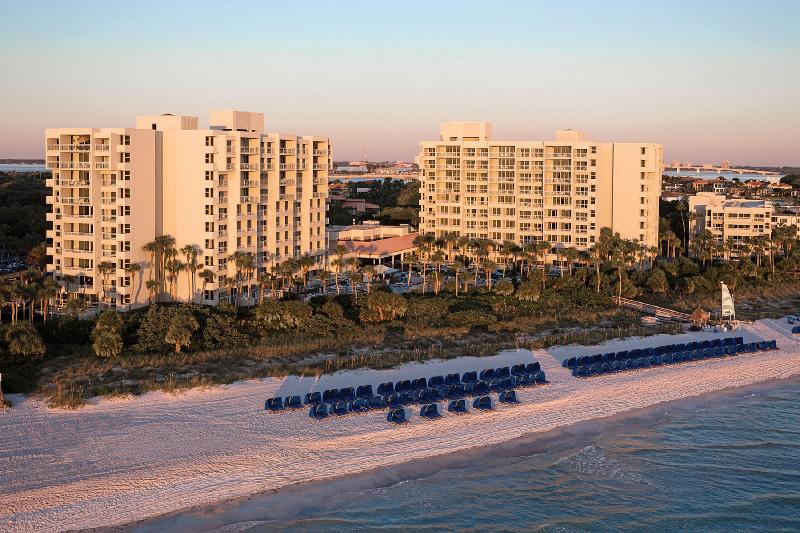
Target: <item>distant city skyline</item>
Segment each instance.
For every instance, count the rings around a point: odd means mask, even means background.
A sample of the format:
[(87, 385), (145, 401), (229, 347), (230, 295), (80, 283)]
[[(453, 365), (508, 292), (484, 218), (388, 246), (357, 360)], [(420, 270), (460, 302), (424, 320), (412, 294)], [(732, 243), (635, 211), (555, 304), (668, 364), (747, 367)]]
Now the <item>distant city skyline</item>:
[(223, 7), (218, 3), (111, 3), (98, 10), (93, 2), (17, 2), (4, 5), (0, 67), (5, 79), (0, 91), (0, 158), (44, 158), (42, 135), (45, 128), (92, 126), (132, 127), (135, 114), (195, 114), (207, 108), (265, 112), (266, 131), (330, 136), (336, 160), (412, 160), (423, 140), (436, 140), (440, 121), (490, 121), (497, 139), (534, 138), (551, 139), (557, 129), (578, 129), (594, 139), (662, 143), (665, 161), (719, 162), (730, 159), (732, 165), (800, 165), (800, 34), (796, 31), (800, 2), (672, 2), (662, 7), (636, 2), (597, 3), (577, 0), (565, 6), (551, 3), (407, 2), (395, 9), (389, 3), (347, 2), (335, 9), (317, 2), (276, 3), (238, 2)]

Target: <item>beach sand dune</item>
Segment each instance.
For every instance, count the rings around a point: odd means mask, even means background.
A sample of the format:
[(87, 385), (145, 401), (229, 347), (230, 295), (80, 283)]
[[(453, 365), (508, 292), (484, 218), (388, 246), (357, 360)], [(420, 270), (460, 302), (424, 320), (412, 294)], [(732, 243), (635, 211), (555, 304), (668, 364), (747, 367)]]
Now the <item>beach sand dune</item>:
[[(125, 401), (104, 401), (75, 412), (51, 410), (30, 399), (23, 400), (5, 415), (0, 414), (0, 531), (53, 531), (119, 525), (197, 506), (205, 506), (295, 484), (333, 478), (501, 442), (665, 402), (756, 383), (800, 375), (800, 345), (781, 321), (759, 321), (740, 333), (751, 339), (777, 339), (780, 350), (634, 371), (582, 380), (573, 378), (559, 364), (565, 356), (594, 353), (649, 343), (681, 342), (686, 339), (652, 338), (609, 342), (607, 347), (561, 347), (533, 353), (544, 369), (551, 384), (521, 391), (522, 405), (500, 407), (494, 412), (445, 417), (433, 422), (415, 417), (410, 424), (399, 427), (388, 426), (382, 411), (317, 422), (308, 419), (306, 411), (272, 414), (262, 411), (265, 398), (287, 390), (288, 381), (274, 378), (186, 392), (179, 395), (154, 393)], [(531, 360), (528, 351), (520, 350), (508, 355), (514, 361)]]

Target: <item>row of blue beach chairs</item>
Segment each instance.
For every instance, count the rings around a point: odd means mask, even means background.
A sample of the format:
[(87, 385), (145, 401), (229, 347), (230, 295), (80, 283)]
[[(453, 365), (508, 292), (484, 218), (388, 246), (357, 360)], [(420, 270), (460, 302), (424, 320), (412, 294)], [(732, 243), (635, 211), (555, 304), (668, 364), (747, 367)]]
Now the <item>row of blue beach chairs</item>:
[(499, 379), (495, 378), (492, 382), (480, 381), (473, 383), (459, 383), (442, 387), (427, 387), (421, 390), (410, 390), (399, 393), (393, 393), (383, 396), (374, 396), (368, 399), (360, 398), (353, 400), (339, 400), (332, 402), (324, 402), (313, 404), (309, 411), (309, 417), (314, 418), (323, 418), (330, 414), (340, 416), (352, 413), (361, 413), (371, 410), (388, 408), (391, 410), (400, 409), (413, 405), (426, 405), (442, 401), (456, 401), (464, 399), (486, 396), (494, 392), (501, 394), (520, 388), (533, 386), (537, 383), (545, 383), (543, 372), (539, 371), (537, 375), (542, 380), (538, 382), (530, 374), (526, 374), (521, 377), (512, 375), (507, 378)]
[(467, 372), (462, 375), (454, 373), (443, 376), (388, 382), (378, 385), (376, 395), (372, 385), (327, 390), (307, 393), (303, 399), (299, 396), (276, 397), (267, 399), (265, 403), (265, 409), (271, 411), (281, 411), (326, 403), (335, 406), (341, 402), (348, 402), (359, 410), (379, 409), (447, 399), (458, 399), (468, 396), (486, 395), (491, 391), (500, 391), (520, 387), (525, 387), (546, 383), (546, 377), (539, 362)]
[[(493, 410), (497, 407), (495, 401), (490, 395), (475, 397), (471, 402), (464, 398), (450, 401), (447, 406), (447, 411), (456, 415), (468, 414), (471, 409), (484, 411)], [(408, 407), (397, 407), (399, 408), (390, 409), (387, 415), (387, 421), (396, 424), (402, 424), (410, 421), (413, 415), (413, 411)], [(444, 416), (442, 404), (437, 402), (422, 405), (419, 412), (419, 416), (431, 420), (439, 419)], [(502, 391), (498, 396), (499, 403), (513, 404), (517, 404), (521, 403), (518, 394), (515, 390)]]
[(621, 360), (634, 359), (644, 357), (658, 356), (702, 350), (710, 348), (717, 348), (743, 344), (743, 337), (730, 337), (726, 338), (675, 344), (670, 344), (661, 346), (615, 352), (578, 357), (569, 358), (562, 362), (562, 366), (568, 368), (572, 369), (579, 366), (584, 366), (596, 363), (611, 362)]
[(776, 340), (736, 344), (725, 346), (710, 347), (688, 351), (666, 353), (662, 355), (652, 355), (648, 357), (634, 357), (582, 364), (572, 367), (572, 375), (576, 377), (587, 377), (601, 374), (624, 371), (647, 367), (673, 364), (703, 359), (731, 356), (743, 353), (754, 353), (759, 351), (774, 350), (778, 349)]

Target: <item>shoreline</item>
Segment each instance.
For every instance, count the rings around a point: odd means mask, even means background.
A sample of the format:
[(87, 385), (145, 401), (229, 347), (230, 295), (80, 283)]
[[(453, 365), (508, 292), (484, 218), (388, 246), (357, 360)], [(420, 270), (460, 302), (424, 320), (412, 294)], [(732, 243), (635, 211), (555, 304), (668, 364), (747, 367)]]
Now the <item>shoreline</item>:
[[(513, 446), (551, 434), (568, 435), (570, 428), (608, 424), (617, 415), (628, 415), (672, 401), (699, 398), (756, 384), (768, 385), (800, 375), (800, 346), (778, 321), (759, 321), (736, 334), (752, 338), (777, 338), (781, 350), (680, 364), (583, 379), (572, 378), (559, 362), (568, 353), (595, 353), (598, 348), (561, 347), (533, 352), (548, 376), (550, 385), (521, 390), (522, 405), (499, 407), (495, 412), (446, 417), (433, 423), (416, 418), (404, 427), (388, 427), (382, 411), (313, 423), (304, 412), (269, 414), (262, 412), (264, 398), (280, 391), (285, 380), (273, 379), (186, 393), (173, 398), (155, 394), (129, 402), (104, 402), (79, 412), (49, 413), (24, 405), (15, 423), (0, 417), (0, 451), (0, 476), (9, 479), (0, 490), (0, 523), (14, 531), (145, 527), (149, 520), (256, 499), (262, 496), (313, 490), (313, 487), (377, 472), (405, 472), (403, 464), (421, 464), (424, 471), (427, 461)], [(616, 340), (614, 347), (642, 344), (641, 340)], [(521, 357), (528, 351), (518, 350), (515, 355)]]
[[(483, 460), (511, 459), (554, 452), (557, 445), (562, 447), (566, 440), (569, 448), (585, 445), (599, 435), (636, 424), (653, 425), (668, 417), (691, 411), (712, 401), (724, 401), (740, 395), (754, 396), (791, 383), (800, 384), (800, 374), (791, 377), (718, 390), (668, 401), (556, 428), (540, 433), (531, 433), (492, 445), (477, 446), (428, 458), (420, 466), (405, 462), (358, 473), (287, 485), (280, 488), (222, 501), (209, 506), (197, 506), (109, 528), (96, 528), (89, 531), (132, 531), (138, 533), (147, 533), (167, 530), (178, 532), (184, 531), (213, 530), (227, 526), (232, 520), (238, 523), (254, 520), (249, 514), (268, 505), (281, 509), (268, 519), (258, 519), (266, 525), (275, 521), (289, 519), (315, 499), (345, 493), (356, 493), (387, 488), (409, 481), (424, 479), (444, 471), (463, 469)], [(669, 412), (660, 412), (667, 407)]]

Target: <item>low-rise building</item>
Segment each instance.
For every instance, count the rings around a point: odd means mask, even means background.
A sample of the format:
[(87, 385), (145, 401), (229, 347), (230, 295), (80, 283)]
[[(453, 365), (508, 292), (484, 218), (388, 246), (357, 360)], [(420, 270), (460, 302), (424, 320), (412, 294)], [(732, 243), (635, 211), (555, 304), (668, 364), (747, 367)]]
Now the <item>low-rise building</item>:
[(731, 242), (735, 245), (760, 237), (770, 237), (774, 228), (780, 226), (800, 225), (800, 216), (795, 212), (791, 212), (768, 200), (726, 199), (724, 196), (706, 192), (689, 197), (689, 208), (695, 215), (690, 224), (690, 230), (694, 235), (708, 231), (716, 237), (719, 244)]
[(396, 268), (400, 266), (404, 256), (416, 251), (417, 247), (414, 243), (417, 234), (407, 223), (395, 226), (381, 225), (376, 221), (365, 221), (364, 223), (347, 226), (330, 226), (328, 233), (328, 239), (330, 244), (329, 257), (334, 258), (336, 247), (341, 246), (346, 250), (344, 258), (356, 257), (365, 264), (372, 265), (384, 265)]

